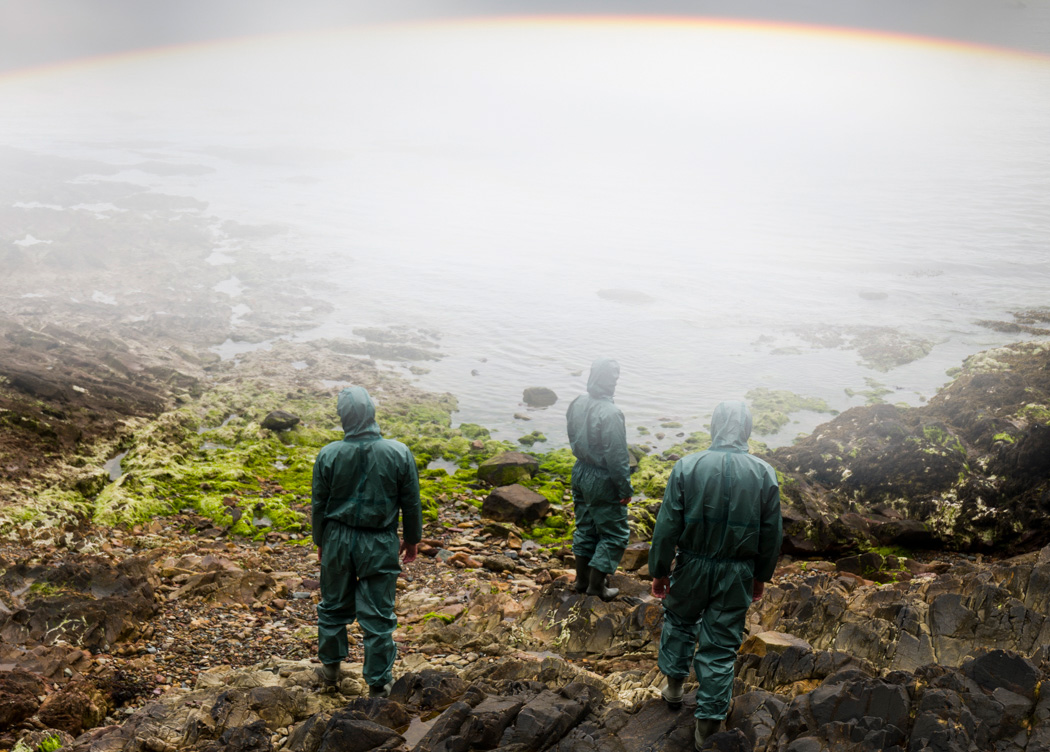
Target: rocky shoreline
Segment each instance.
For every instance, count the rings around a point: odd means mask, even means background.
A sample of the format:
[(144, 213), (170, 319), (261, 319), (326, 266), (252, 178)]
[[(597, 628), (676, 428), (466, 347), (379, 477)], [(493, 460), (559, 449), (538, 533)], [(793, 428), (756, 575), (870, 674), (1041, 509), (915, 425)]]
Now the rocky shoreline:
[[(610, 604), (574, 592), (565, 449), (520, 462), (503, 479), (535, 496), (544, 511), (514, 523), (484, 508), (492, 490), (475, 468), (515, 447), (491, 440), (482, 426), (451, 426), (454, 399), (418, 392), (376, 365), (329, 342), (285, 343), (229, 361), (203, 361), (184, 378), (166, 378), (155, 403), (126, 401), (106, 431), (70, 439), (7, 422), (50, 446), (49, 472), (8, 472), (5, 489), (50, 500), (34, 515), (11, 511), (4, 529), (0, 583), (0, 746), (94, 750), (582, 750), (690, 749), (690, 709), (671, 713), (657, 697), (662, 680), (654, 665), (662, 612), (647, 592), (645, 545), (672, 455), (703, 446), (700, 434), (665, 455), (639, 456), (640, 499), (632, 505), (633, 554), (615, 583), (625, 595)], [(738, 661), (736, 699), (725, 731), (711, 738), (708, 748), (764, 750), (1045, 749), (1050, 742), (1050, 710), (1045, 689), (1050, 663), (1050, 555), (1044, 528), (1049, 469), (1037, 459), (1048, 430), (1044, 415), (1050, 347), (1030, 342), (973, 357), (953, 384), (923, 408), (867, 407), (837, 416), (808, 439), (766, 455), (781, 471), (791, 548), (765, 597), (749, 614), (749, 637)], [(423, 554), (399, 582), (396, 685), (390, 700), (369, 699), (351, 662), (337, 693), (322, 694), (314, 653), (318, 570), (308, 539), (309, 459), (337, 430), (330, 403), (343, 382), (363, 383), (377, 395), (385, 432), (409, 443), (420, 460), (427, 517)], [(9, 376), (1, 392), (12, 406), (34, 389), (32, 406), (52, 424), (97, 408), (77, 403), (78, 391), (51, 394)], [(945, 499), (971, 499), (976, 488), (998, 521), (990, 528), (969, 512), (947, 524), (933, 517)], [(264, 417), (280, 408), (300, 418), (290, 430), (263, 429)], [(101, 470), (102, 459), (124, 451), (115, 481)]]

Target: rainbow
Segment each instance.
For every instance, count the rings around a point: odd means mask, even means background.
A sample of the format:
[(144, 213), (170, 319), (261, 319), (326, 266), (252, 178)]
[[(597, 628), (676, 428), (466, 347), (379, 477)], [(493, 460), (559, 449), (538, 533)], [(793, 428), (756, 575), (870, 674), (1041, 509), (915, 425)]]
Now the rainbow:
[(349, 25), (320, 30), (266, 33), (168, 45), (91, 56), (0, 72), (0, 84), (13, 80), (61, 74), (69, 71), (108, 67), (156, 57), (173, 56), (199, 51), (331, 38), (350, 33), (436, 32), (440, 31), (575, 28), (588, 30), (641, 28), (681, 32), (695, 30), (758, 34), (807, 36), (816, 39), (870, 43), (932, 49), (961, 53), (991, 55), (1043, 63), (1050, 62), (1050, 54), (1016, 49), (983, 43), (859, 28), (776, 21), (716, 17), (585, 15), (508, 15)]

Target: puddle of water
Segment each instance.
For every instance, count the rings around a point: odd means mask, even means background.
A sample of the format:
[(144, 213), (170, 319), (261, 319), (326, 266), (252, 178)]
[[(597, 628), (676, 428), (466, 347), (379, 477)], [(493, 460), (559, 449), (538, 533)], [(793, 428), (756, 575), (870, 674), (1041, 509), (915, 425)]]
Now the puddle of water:
[(209, 350), (219, 355), (221, 360), (228, 360), (233, 359), (242, 354), (252, 352), (259, 350), (271, 350), (273, 340), (269, 340), (257, 343), (243, 342), (236, 342), (228, 338), (221, 344), (210, 347)]
[(296, 370), (305, 370), (310, 366), (304, 361), (292, 361), (291, 366)]
[(215, 442), (205, 441), (201, 447), (206, 450), (219, 449), (230, 449), (231, 447), (227, 445)]
[(348, 387), (353, 385), (353, 382), (345, 381), (325, 380), (321, 380), (322, 386), (327, 389), (338, 388), (343, 388)]
[(110, 482), (115, 481), (123, 474), (121, 463), (121, 461), (128, 453), (128, 451), (124, 451), (107, 461), (103, 466), (104, 471), (108, 472)]
[(206, 433), (213, 430), (217, 430), (223, 428), (228, 425), (231, 421), (240, 417), (238, 414), (230, 414), (219, 426), (212, 428), (204, 426), (199, 426), (197, 430), (198, 434)]
[(444, 469), (449, 475), (453, 475), (456, 471), (460, 469), (456, 463), (451, 461), (438, 458), (433, 460), (428, 464), (427, 469)]
[(402, 734), (405, 740), (405, 746), (411, 748), (420, 742), (433, 725), (438, 715), (436, 715), (428, 720), (424, 720), (420, 717), (416, 717), (412, 719), (407, 729)]

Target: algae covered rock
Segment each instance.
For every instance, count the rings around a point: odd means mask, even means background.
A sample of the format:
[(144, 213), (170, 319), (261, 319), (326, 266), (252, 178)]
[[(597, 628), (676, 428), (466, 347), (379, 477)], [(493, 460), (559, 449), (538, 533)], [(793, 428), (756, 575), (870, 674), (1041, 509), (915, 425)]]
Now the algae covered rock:
[(549, 513), (550, 503), (545, 497), (538, 493), (518, 484), (496, 488), (483, 502), (481, 512), (482, 517), (502, 522), (529, 522), (541, 519)]
[(957, 379), (922, 407), (901, 407), (887, 404), (853, 408), (817, 428), (811, 436), (772, 452), (769, 458), (780, 473), (786, 537), (795, 552), (857, 549), (857, 543), (925, 548), (945, 547), (968, 550), (1025, 551), (1050, 543), (1050, 405), (1050, 345), (1030, 341), (969, 357)]
[(537, 458), (521, 452), (505, 452), (489, 459), (480, 464), (477, 471), (479, 480), (493, 486), (501, 486), (510, 485), (534, 476), (539, 470), (539, 462)]
[(273, 410), (267, 414), (261, 423), (261, 427), (273, 431), (281, 431), (290, 429), (297, 425), (300, 421), (299, 417), (289, 412), (282, 410)]
[(546, 387), (526, 387), (523, 392), (523, 402), (530, 407), (548, 407), (555, 404), (558, 398), (554, 391)]

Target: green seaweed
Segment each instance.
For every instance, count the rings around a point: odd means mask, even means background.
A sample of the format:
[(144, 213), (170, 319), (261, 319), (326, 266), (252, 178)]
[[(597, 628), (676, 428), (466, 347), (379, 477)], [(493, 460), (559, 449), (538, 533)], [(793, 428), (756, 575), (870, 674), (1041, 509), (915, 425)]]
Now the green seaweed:
[(823, 413), (838, 414), (823, 399), (806, 397), (784, 390), (774, 390), (762, 387), (750, 390), (745, 396), (751, 407), (754, 433), (760, 435), (770, 435), (776, 433), (790, 422), (790, 414), (805, 410)]

